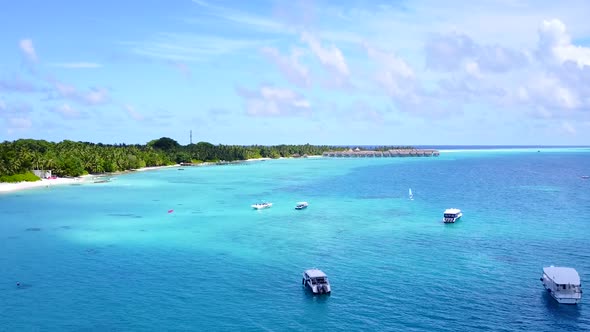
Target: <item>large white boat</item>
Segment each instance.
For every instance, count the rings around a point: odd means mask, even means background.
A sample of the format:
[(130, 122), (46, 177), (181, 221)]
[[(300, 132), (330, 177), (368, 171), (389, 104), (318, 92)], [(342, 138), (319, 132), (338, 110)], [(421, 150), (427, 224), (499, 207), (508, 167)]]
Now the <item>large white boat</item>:
[(298, 202), (295, 208), (295, 209), (300, 210), (307, 208), (309, 204), (307, 203), (309, 202)]
[(578, 304), (581, 300), (582, 292), (579, 274), (575, 269), (568, 267), (559, 267), (552, 266), (548, 267), (544, 267), (542, 276), (540, 279), (544, 287), (557, 302), (564, 304)]
[(326, 274), (322, 271), (318, 269), (308, 269), (303, 274), (302, 284), (305, 288), (310, 290), (314, 294), (331, 294), (331, 288)]
[(445, 210), (443, 216), (443, 222), (446, 223), (454, 223), (462, 217), (462, 211), (459, 209), (454, 208), (450, 208)]
[(257, 210), (269, 208), (272, 206), (272, 203), (266, 202), (261, 202), (259, 203), (258, 203), (251, 205), (252, 208)]

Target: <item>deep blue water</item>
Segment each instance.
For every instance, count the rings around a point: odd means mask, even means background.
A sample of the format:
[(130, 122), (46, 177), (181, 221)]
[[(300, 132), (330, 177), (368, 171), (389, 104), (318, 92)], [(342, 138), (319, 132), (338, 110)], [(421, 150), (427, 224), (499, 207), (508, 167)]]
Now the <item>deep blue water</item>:
[[(577, 268), (583, 284), (590, 279), (590, 181), (580, 177), (590, 174), (590, 154), (587, 150), (548, 149), (541, 151), (498, 151), (442, 153), (439, 158), (343, 159), (315, 158), (265, 161), (233, 165), (150, 171), (116, 177), (112, 183), (57, 187), (0, 195), (0, 330), (71, 331), (204, 330), (208, 331), (257, 330), (498, 331), (590, 331), (590, 315), (587, 295), (578, 306), (559, 305), (545, 293), (539, 279), (542, 267), (553, 264)], [(327, 272), (334, 292), (328, 297), (312, 297), (301, 288), (301, 272), (315, 266)], [(454, 206), (464, 210), (464, 219), (450, 226), (441, 222), (443, 210)], [(275, 203), (271, 209), (255, 212), (248, 206), (261, 199)], [(306, 199), (311, 204), (307, 210), (294, 211), (295, 203)], [(412, 188), (414, 201), (407, 200), (408, 188)]]

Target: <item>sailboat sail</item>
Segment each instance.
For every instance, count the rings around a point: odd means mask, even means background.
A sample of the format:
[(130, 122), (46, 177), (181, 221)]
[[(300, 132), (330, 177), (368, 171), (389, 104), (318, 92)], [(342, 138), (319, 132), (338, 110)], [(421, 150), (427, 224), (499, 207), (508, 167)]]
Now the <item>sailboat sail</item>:
[(413, 196), (411, 188), (409, 188), (409, 199), (412, 200), (413, 200)]

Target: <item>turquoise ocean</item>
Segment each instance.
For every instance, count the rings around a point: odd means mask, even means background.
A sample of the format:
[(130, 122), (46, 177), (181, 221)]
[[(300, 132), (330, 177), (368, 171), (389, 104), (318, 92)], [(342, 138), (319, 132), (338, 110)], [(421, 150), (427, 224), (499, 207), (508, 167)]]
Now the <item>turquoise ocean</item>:
[[(552, 149), (445, 151), (437, 158), (281, 159), (220, 166), (173, 168), (115, 176), (111, 182), (45, 188), (0, 195), (0, 331), (489, 331), (590, 331), (590, 295), (586, 293), (579, 306), (559, 305), (546, 294), (539, 280), (543, 266), (570, 266), (578, 269), (585, 292), (590, 278), (590, 180), (580, 177), (590, 174), (590, 149)], [(301, 272), (315, 266), (328, 274), (332, 287), (331, 296), (310, 296), (301, 286)], [(449, 225), (441, 223), (443, 210), (452, 207), (463, 209), (464, 219)], [(263, 199), (273, 203), (272, 209), (252, 211), (250, 205)], [(309, 201), (309, 209), (298, 211), (293, 208), (298, 201)], [(408, 188), (412, 189), (415, 200), (408, 200)]]

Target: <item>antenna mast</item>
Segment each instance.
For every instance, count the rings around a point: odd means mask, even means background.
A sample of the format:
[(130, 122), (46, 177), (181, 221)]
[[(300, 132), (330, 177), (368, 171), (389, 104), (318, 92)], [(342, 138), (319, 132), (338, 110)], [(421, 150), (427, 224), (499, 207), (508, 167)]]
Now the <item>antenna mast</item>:
[(190, 130), (190, 144), (192, 144), (192, 130)]

